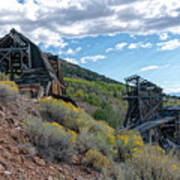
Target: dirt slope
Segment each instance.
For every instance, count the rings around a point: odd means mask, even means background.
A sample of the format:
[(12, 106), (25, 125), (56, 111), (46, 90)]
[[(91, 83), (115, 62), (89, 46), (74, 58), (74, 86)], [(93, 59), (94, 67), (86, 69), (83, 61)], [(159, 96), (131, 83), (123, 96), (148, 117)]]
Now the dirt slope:
[(77, 164), (77, 157), (74, 157), (73, 165), (63, 164), (47, 164), (44, 159), (42, 159), (37, 155), (36, 150), (32, 145), (28, 143), (28, 137), (23, 126), (24, 122), (28, 116), (32, 115), (35, 116), (40, 116), (36, 108), (36, 104), (31, 100), (20, 97), (16, 101), (12, 102), (2, 103), (0, 98), (0, 180), (61, 180), (71, 180), (87, 179), (85, 180), (92, 179), (90, 180), (96, 179), (100, 179), (97, 173), (84, 171), (82, 167)]

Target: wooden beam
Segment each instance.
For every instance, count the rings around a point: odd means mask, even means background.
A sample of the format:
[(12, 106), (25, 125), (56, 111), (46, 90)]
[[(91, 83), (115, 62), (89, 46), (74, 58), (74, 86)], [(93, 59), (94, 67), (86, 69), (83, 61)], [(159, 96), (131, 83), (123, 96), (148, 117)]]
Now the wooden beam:
[(13, 51), (18, 51), (27, 50), (27, 48), (0, 48), (0, 52)]
[(157, 127), (161, 125), (175, 120), (175, 118), (173, 117), (164, 117), (166, 118), (162, 118), (151, 121), (147, 121), (144, 123), (140, 125), (135, 127), (134, 129), (140, 131), (142, 133), (143, 133), (155, 127)]
[(1, 62), (9, 53), (8, 51), (0, 60)]
[(43, 68), (34, 68), (36, 69), (32, 69), (24, 70), (23, 73), (26, 74), (31, 73), (29, 74), (34, 73), (45, 71), (45, 69)]
[(48, 96), (50, 88), (52, 84), (52, 83), (53, 82), (49, 81), (47, 86), (46, 89), (45, 95)]
[(32, 64), (31, 53), (31, 48), (29, 43), (28, 48), (28, 62), (29, 68), (32, 68)]
[(20, 89), (21, 88), (27, 88), (36, 87), (40, 87), (40, 84), (39, 83), (36, 83), (32, 84), (22, 84), (18, 85)]

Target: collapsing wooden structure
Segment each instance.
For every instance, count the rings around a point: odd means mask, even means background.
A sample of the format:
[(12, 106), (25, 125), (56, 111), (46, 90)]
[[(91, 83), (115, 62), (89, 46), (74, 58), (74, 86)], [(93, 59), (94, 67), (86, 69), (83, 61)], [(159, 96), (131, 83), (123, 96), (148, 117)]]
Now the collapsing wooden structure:
[(11, 80), (15, 81), (19, 86), (20, 91), (23, 93), (29, 92), (32, 97), (40, 97), (45, 96), (52, 95), (65, 96), (65, 87), (62, 76), (60, 72), (60, 64), (59, 60), (57, 56), (48, 56), (40, 51), (40, 50), (36, 45), (23, 35), (18, 32), (14, 29), (12, 29), (9, 34), (0, 39), (0, 72), (2, 72), (9, 75)]
[(126, 91), (127, 97), (125, 98), (128, 102), (128, 110), (124, 122), (124, 127), (127, 129), (134, 129), (140, 131), (145, 142), (154, 143), (158, 143), (166, 149), (170, 149), (172, 147), (176, 148), (180, 148), (180, 106), (175, 106), (163, 108), (163, 96), (162, 89), (156, 85), (151, 82), (144, 79), (139, 76), (135, 75), (130, 77), (126, 79)]

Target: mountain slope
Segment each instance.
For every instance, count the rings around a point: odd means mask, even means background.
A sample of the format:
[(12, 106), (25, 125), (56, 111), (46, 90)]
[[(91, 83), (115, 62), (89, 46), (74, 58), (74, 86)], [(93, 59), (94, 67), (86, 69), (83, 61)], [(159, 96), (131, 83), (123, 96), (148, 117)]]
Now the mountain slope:
[(4, 95), (3, 88), (4, 88), (1, 84), (0, 90), (1, 94), (0, 99), (0, 158), (0, 180), (20, 180), (24, 179), (29, 180), (58, 180), (62, 179), (66, 180), (83, 179), (92, 179), (97, 173), (92, 171), (88, 173), (84, 171), (83, 167), (78, 165), (73, 160), (72, 164), (63, 163), (59, 164), (51, 162), (47, 162), (44, 158), (40, 157), (34, 144), (30, 141), (30, 136), (27, 132), (27, 130), (25, 127), (26, 121), (30, 118), (40, 118), (37, 101), (32, 100), (13, 92), (10, 97), (9, 91), (6, 91), (6, 95), (2, 96)]
[(117, 81), (110, 78), (108, 78), (103, 75), (101, 75), (97, 73), (81, 67), (77, 65), (73, 64), (61, 59), (61, 66), (62, 74), (66, 77), (74, 78), (78, 78), (90, 81), (99, 81), (109, 83), (119, 84), (123, 85), (123, 83)]

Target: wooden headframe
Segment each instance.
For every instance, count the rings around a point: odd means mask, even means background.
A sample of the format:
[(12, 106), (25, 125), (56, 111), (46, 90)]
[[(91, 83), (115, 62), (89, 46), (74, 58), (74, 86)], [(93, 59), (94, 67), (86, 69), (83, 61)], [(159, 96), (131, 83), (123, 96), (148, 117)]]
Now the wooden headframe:
[(21, 92), (27, 91), (37, 97), (45, 96), (50, 95), (61, 95), (61, 96), (65, 95), (65, 87), (62, 76), (60, 72), (60, 64), (59, 59), (54, 57), (50, 58), (46, 54), (41, 52), (41, 51), (36, 45), (23, 35), (14, 29), (12, 29), (9, 34), (0, 39), (0, 71), (10, 75), (11, 80), (13, 80), (19, 85)]

